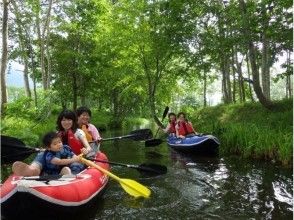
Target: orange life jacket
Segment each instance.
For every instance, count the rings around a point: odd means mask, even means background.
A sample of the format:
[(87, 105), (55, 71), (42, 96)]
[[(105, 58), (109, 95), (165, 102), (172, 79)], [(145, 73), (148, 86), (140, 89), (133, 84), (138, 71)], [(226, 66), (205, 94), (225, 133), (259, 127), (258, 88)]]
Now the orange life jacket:
[(82, 125), (81, 129), (83, 130), (86, 136), (86, 138), (88, 142), (93, 141), (93, 138), (91, 133), (87, 128), (89, 127), (86, 125)]
[(179, 135), (181, 135), (185, 136), (189, 134), (194, 133), (193, 129), (190, 123), (186, 122), (178, 122), (178, 131)]
[(59, 134), (62, 138), (63, 144), (65, 144), (69, 145), (72, 151), (77, 155), (81, 154), (81, 149), (84, 147), (81, 141), (77, 139), (76, 138), (72, 130), (71, 129), (66, 132), (59, 132)]

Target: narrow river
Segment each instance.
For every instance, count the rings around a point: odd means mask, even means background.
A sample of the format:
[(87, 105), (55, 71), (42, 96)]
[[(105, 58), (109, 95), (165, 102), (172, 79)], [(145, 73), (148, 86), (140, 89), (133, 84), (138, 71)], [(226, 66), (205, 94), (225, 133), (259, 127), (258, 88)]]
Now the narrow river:
[[(180, 154), (169, 149), (166, 143), (150, 148), (145, 147), (144, 142), (137, 142), (130, 140), (122, 140), (102, 143), (101, 150), (107, 154), (110, 161), (131, 164), (154, 163), (167, 166), (168, 170), (167, 174), (154, 177), (143, 176), (136, 170), (112, 165), (112, 172), (122, 178), (127, 178), (135, 180), (150, 188), (152, 192), (151, 199), (135, 199), (126, 194), (116, 181), (110, 180), (109, 186), (102, 199), (99, 200), (100, 204), (96, 209), (94, 219), (235, 219), (293, 219), (293, 173), (292, 168), (286, 168), (266, 162), (241, 159), (237, 156), (227, 157), (194, 157)], [(102, 137), (117, 136), (121, 133), (104, 133)]]

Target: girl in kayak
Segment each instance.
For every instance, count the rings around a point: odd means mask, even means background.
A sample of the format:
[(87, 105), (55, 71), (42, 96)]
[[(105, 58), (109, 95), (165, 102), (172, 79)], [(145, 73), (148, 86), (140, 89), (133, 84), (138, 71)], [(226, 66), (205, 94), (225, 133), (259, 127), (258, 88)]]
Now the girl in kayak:
[(167, 133), (171, 136), (174, 136), (176, 133), (176, 128), (175, 130), (176, 122), (176, 114), (172, 112), (171, 111), (168, 115), (169, 122), (166, 127), (166, 128), (161, 129), (166, 133)]
[(197, 133), (193, 127), (192, 123), (187, 120), (186, 117), (185, 113), (181, 112), (179, 114), (178, 112), (177, 118), (178, 120), (175, 127), (176, 133), (176, 137), (179, 138), (184, 139), (187, 135), (191, 135), (197, 134)]

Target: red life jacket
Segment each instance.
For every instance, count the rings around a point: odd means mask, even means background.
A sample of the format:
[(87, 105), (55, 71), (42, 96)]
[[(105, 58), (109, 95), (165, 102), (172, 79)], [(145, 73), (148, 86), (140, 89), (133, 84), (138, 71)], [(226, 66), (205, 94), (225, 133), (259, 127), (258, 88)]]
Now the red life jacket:
[(193, 129), (190, 123), (186, 122), (178, 122), (178, 131), (179, 135), (181, 135), (185, 136), (189, 134), (194, 133)]
[(176, 133), (176, 127), (175, 129), (176, 123), (177, 122), (173, 121), (168, 122), (170, 123), (169, 133)]
[(77, 139), (76, 138), (74, 134), (71, 129), (66, 132), (59, 132), (60, 136), (61, 135), (63, 142), (63, 144), (65, 144), (69, 145), (72, 151), (77, 155), (81, 154), (81, 149), (84, 147), (81, 141)]

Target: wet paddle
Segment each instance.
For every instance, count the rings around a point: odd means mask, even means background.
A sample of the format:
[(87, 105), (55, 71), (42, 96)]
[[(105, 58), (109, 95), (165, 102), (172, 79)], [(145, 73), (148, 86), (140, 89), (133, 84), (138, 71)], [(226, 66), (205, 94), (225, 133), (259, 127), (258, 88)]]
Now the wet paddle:
[[(162, 143), (162, 140), (160, 139), (150, 139), (146, 141), (145, 142), (145, 147), (157, 146), (158, 145)], [(163, 113), (161, 122), (163, 122), (163, 121), (165, 118), (169, 110), (169, 108), (167, 105)], [(158, 132), (160, 128), (160, 126), (157, 130), (157, 131), (154, 137), (156, 137)]]
[(117, 140), (124, 139), (128, 139), (128, 138), (136, 141), (140, 141), (152, 138), (153, 136), (152, 131), (149, 129), (138, 129), (140, 130), (135, 130), (129, 133), (131, 134), (123, 136), (108, 138), (102, 139), (102, 141)]
[(115, 162), (100, 160), (93, 159), (89, 159), (89, 160), (98, 162), (107, 163), (112, 165), (116, 165), (126, 167), (135, 169), (139, 171), (140, 172), (154, 174), (160, 175), (168, 173), (167, 172), (167, 167), (162, 165), (156, 164), (151, 164), (153, 163), (148, 164), (146, 163), (138, 165), (126, 164)]
[[(34, 148), (26, 146), (24, 142), (18, 139), (18, 138), (1, 135), (1, 164), (8, 164), (12, 163), (16, 161), (21, 161), (29, 157), (31, 154), (36, 153), (41, 151), (42, 150), (38, 148)], [(140, 141), (152, 138), (153, 136), (152, 131), (149, 129), (141, 129), (132, 131), (129, 135), (128, 135), (117, 137), (103, 139), (103, 141), (113, 140), (117, 140), (129, 138), (136, 141)]]
[(124, 179), (120, 178), (107, 170), (101, 167), (93, 162), (82, 157), (82, 155), (80, 155), (80, 161), (85, 164), (99, 170), (100, 171), (119, 182), (123, 189), (130, 195), (137, 198), (140, 197), (149, 198), (151, 193), (151, 192), (148, 188), (137, 182), (133, 180), (129, 179)]

